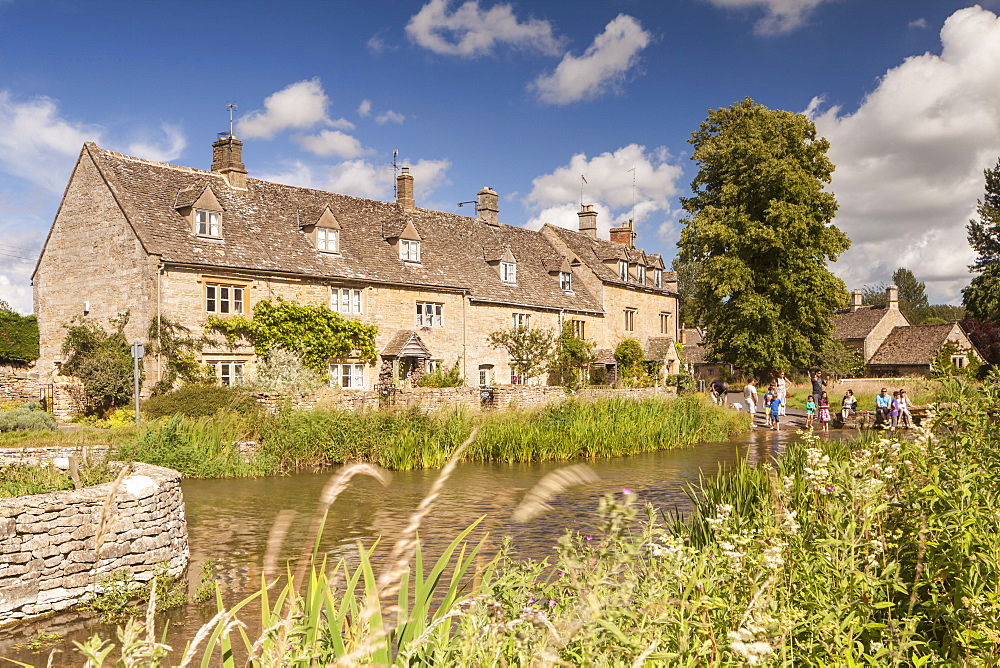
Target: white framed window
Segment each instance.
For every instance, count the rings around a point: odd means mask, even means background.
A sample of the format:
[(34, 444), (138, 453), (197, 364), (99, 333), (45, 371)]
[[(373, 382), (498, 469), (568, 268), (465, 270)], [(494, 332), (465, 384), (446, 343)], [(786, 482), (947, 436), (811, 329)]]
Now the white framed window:
[(530, 314), (518, 313), (514, 313), (512, 317), (513, 323), (513, 328), (530, 328)]
[(619, 260), (619, 276), (622, 281), (628, 281), (628, 262), (624, 260)]
[(434, 373), (441, 369), (441, 360), (425, 360), (425, 373)]
[(364, 389), (364, 364), (348, 363), (333, 363), (329, 365), (330, 386), (338, 386), (344, 389)]
[(333, 287), (331, 293), (331, 310), (344, 314), (363, 314), (363, 290), (352, 288), (339, 288)]
[(637, 282), (641, 285), (645, 285), (646, 279), (646, 267), (642, 265), (637, 265)]
[(659, 313), (660, 329), (660, 334), (667, 334), (671, 333), (670, 326), (670, 313), (664, 312)]
[(236, 386), (243, 385), (245, 381), (245, 361), (239, 360), (210, 360), (206, 362), (206, 366), (212, 368), (215, 377), (218, 384), (225, 386)]
[(220, 237), (220, 215), (218, 212), (199, 209), (195, 209), (195, 220), (196, 232), (198, 236), (216, 237)]
[(401, 239), (399, 242), (400, 259), (409, 262), (420, 262), (420, 241), (414, 240)]
[(962, 369), (966, 367), (968, 363), (968, 357), (964, 354), (959, 354), (955, 355), (952, 355), (951, 360), (952, 365), (959, 369)]
[(662, 279), (663, 271), (660, 269), (654, 269), (654, 284), (656, 288), (662, 288)]
[(316, 230), (316, 246), (319, 251), (333, 253), (339, 252), (339, 231), (335, 229), (319, 227)]
[(205, 283), (205, 309), (207, 313), (226, 315), (231, 314), (244, 314), (244, 287), (215, 283)]
[(527, 383), (527, 379), (524, 375), (519, 375), (512, 365), (510, 374), (511, 381), (511, 385), (524, 385)]
[(516, 264), (511, 262), (500, 262), (500, 268), (501, 278), (504, 283), (510, 283), (512, 284), (517, 282)]
[(560, 283), (560, 287), (562, 291), (567, 292), (572, 292), (572, 274), (569, 272), (560, 272), (559, 275)]
[(634, 331), (636, 309), (624, 309), (624, 325), (625, 331), (631, 332)]
[(586, 322), (582, 320), (575, 319), (570, 322), (572, 322), (573, 332), (574, 336), (582, 340), (586, 340)]
[(492, 385), (493, 377), (493, 365), (486, 364), (482, 365), (479, 365), (478, 372), (479, 386), (485, 386)]
[(416, 324), (420, 327), (439, 327), (443, 325), (443, 305), (438, 303), (434, 303), (416, 302)]

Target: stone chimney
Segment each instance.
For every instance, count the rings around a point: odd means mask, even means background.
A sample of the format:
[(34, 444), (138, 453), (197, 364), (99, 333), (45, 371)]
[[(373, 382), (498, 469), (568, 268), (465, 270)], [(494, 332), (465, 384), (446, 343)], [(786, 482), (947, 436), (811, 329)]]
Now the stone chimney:
[(856, 312), (862, 305), (862, 290), (856, 289), (851, 292), (850, 302), (849, 306), (851, 312)]
[(621, 226), (610, 229), (610, 240), (617, 243), (624, 245), (629, 248), (634, 248), (634, 242), (637, 234), (633, 231), (633, 221), (629, 220)]
[(592, 205), (582, 205), (582, 209), (578, 212), (579, 222), (579, 231), (585, 233), (594, 238), (597, 237), (597, 214)]
[(414, 190), (414, 180), (413, 176), (409, 174), (409, 167), (402, 167), (401, 172), (397, 177), (397, 202), (402, 208), (410, 210), (415, 209)]
[(686, 342), (686, 331), (682, 324), (678, 331), (678, 342), (683, 346)]
[(898, 297), (898, 287), (895, 285), (889, 285), (886, 289), (886, 304), (888, 309), (893, 310), (899, 310)]
[(242, 143), (234, 135), (226, 133), (213, 143), (213, 159), (211, 171), (223, 174), (230, 186), (235, 188), (246, 189), (246, 177), (247, 171), (242, 161)]
[(498, 217), (498, 193), (489, 187), (485, 187), (477, 193), (477, 203), (476, 210), (479, 218), (488, 224), (495, 226), (499, 226)]

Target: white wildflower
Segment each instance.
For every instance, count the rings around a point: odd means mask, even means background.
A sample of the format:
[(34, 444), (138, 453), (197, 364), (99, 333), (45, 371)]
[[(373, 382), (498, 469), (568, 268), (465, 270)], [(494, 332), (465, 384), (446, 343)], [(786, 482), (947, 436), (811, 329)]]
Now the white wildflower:
[(783, 532), (789, 535), (795, 535), (802, 526), (797, 521), (797, 511), (792, 511), (784, 508), (784, 515), (781, 527)]
[(756, 665), (765, 661), (773, 652), (772, 646), (767, 642), (756, 640), (756, 634), (746, 628), (742, 628), (738, 631), (732, 632), (728, 634), (730, 641), (730, 650), (735, 654), (743, 658), (751, 665)]
[(784, 543), (779, 543), (765, 548), (762, 554), (762, 563), (765, 568), (777, 570), (784, 564), (783, 551)]

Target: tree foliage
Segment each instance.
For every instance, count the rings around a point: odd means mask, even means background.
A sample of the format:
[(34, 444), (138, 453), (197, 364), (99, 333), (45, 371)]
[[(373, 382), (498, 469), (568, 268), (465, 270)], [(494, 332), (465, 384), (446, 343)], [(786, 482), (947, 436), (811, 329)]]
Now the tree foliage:
[(703, 263), (699, 260), (682, 261), (680, 257), (675, 257), (672, 262), (671, 269), (677, 274), (678, 292), (680, 296), (678, 317), (680, 323), (687, 327), (695, 327), (701, 325), (697, 317), (696, 311), (689, 305), (694, 295), (696, 279), (700, 272)]
[(834, 167), (826, 155), (830, 143), (817, 135), (814, 124), (802, 114), (768, 109), (748, 99), (711, 112), (690, 141), (699, 170), (692, 184), (693, 197), (681, 199), (688, 214), (679, 244), (681, 262), (702, 262), (688, 306), (707, 330), (705, 340), (713, 360), (730, 363), (755, 375), (789, 367), (807, 368), (828, 340), (832, 327), (828, 317), (846, 301), (846, 287), (826, 267), (851, 245), (848, 238), (831, 223), (838, 206), (833, 195), (824, 190)]
[(862, 355), (856, 349), (846, 346), (840, 341), (830, 338), (819, 352), (817, 366), (835, 378), (841, 378), (858, 377), (864, 374), (865, 367), (865, 361)]
[(641, 345), (636, 339), (628, 338), (620, 342), (613, 352), (617, 366), (618, 378), (627, 385), (633, 385), (646, 373), (643, 364), (645, 355)]
[(300, 305), (280, 299), (275, 302), (263, 299), (255, 305), (252, 319), (239, 316), (224, 318), (213, 316), (207, 320), (206, 329), (224, 334), (231, 344), (240, 338), (250, 342), (259, 356), (266, 356), (273, 348), (301, 351), (304, 363), (308, 368), (323, 372), (327, 370), (330, 359), (346, 357), (357, 351), (357, 357), (373, 363), (377, 357), (375, 342), (377, 327), (342, 317), (324, 305)]
[(516, 375), (529, 379), (536, 377), (548, 369), (552, 359), (554, 336), (550, 330), (522, 326), (493, 332), (488, 335), (488, 343), (493, 348), (506, 350), (511, 359), (511, 364)]
[(263, 391), (287, 394), (300, 394), (313, 392), (325, 384), (325, 373), (306, 367), (301, 353), (280, 347), (275, 347), (270, 350), (257, 366), (256, 375), (253, 386)]
[[(973, 351), (964, 348), (953, 341), (948, 341), (937, 353), (931, 362), (931, 375), (936, 378), (960, 376), (967, 378), (976, 378), (982, 365), (980, 361)], [(956, 367), (953, 361), (953, 356), (958, 353), (964, 353), (967, 357), (967, 364), (961, 368)]]
[(206, 374), (204, 367), (198, 360), (197, 356), (205, 345), (213, 343), (210, 338), (203, 336), (193, 336), (188, 327), (161, 316), (152, 318), (147, 334), (148, 342), (147, 355), (158, 355), (162, 357), (164, 373), (160, 379), (151, 389), (151, 395), (163, 394), (172, 390), (179, 380), (186, 382), (214, 382), (214, 376)]
[(9, 309), (0, 309), (0, 362), (15, 362), (20, 363), (31, 362), (39, 357), (39, 333), (37, 319), (35, 315), (23, 316)]
[(970, 220), (967, 229), (969, 243), (978, 256), (970, 267), (971, 271), (979, 273), (963, 291), (963, 300), (969, 316), (978, 320), (985, 321), (1000, 319), (1000, 158), (994, 168), (984, 170), (985, 182), (985, 195), (977, 204), (978, 220)]
[(974, 346), (981, 352), (985, 359), (984, 361), (995, 366), (1000, 364), (1000, 321), (981, 321), (970, 318), (966, 318), (960, 322)]
[(466, 385), (461, 373), (461, 361), (460, 359), (450, 366), (441, 365), (433, 371), (424, 374), (418, 379), (417, 386), (422, 387), (441, 388), (446, 387), (460, 387)]
[[(898, 289), (898, 301), (899, 309), (911, 324), (924, 324), (929, 317), (940, 317), (940, 314), (932, 314), (926, 293), (926, 286), (924, 282), (918, 281), (911, 270), (901, 267), (893, 273), (892, 282)], [(886, 290), (888, 286), (884, 283), (865, 286), (862, 290), (862, 305), (881, 306), (886, 303)]]
[(586, 371), (594, 358), (593, 351), (594, 343), (580, 338), (576, 335), (571, 321), (565, 321), (561, 331), (555, 342), (555, 351), (553, 361), (553, 369), (559, 377), (561, 384), (568, 386), (575, 384), (587, 378)]
[(60, 368), (61, 375), (77, 377), (81, 380), (89, 409), (105, 414), (112, 408), (125, 405), (133, 398), (134, 371), (130, 345), (123, 332), (129, 317), (127, 312), (112, 320), (114, 331), (108, 332), (93, 321), (85, 321), (75, 318), (65, 326), (68, 331), (61, 350), (69, 356)]

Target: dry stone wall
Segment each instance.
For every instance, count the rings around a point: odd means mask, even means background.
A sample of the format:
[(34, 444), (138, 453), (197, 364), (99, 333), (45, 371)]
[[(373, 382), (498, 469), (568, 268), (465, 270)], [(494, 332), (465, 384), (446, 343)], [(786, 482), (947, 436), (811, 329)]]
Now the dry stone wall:
[[(2, 624), (65, 609), (89, 599), (100, 586), (100, 580), (112, 572), (126, 569), (137, 582), (150, 581), (162, 563), (171, 575), (178, 576), (183, 573), (189, 558), (188, 538), (179, 473), (170, 469), (137, 463), (115, 490), (112, 482), (78, 490), (0, 499), (0, 620)], [(103, 533), (97, 535), (103, 519)]]
[(0, 404), (37, 402), (40, 396), (39, 391), (38, 373), (32, 365), (20, 365), (0, 364)]

